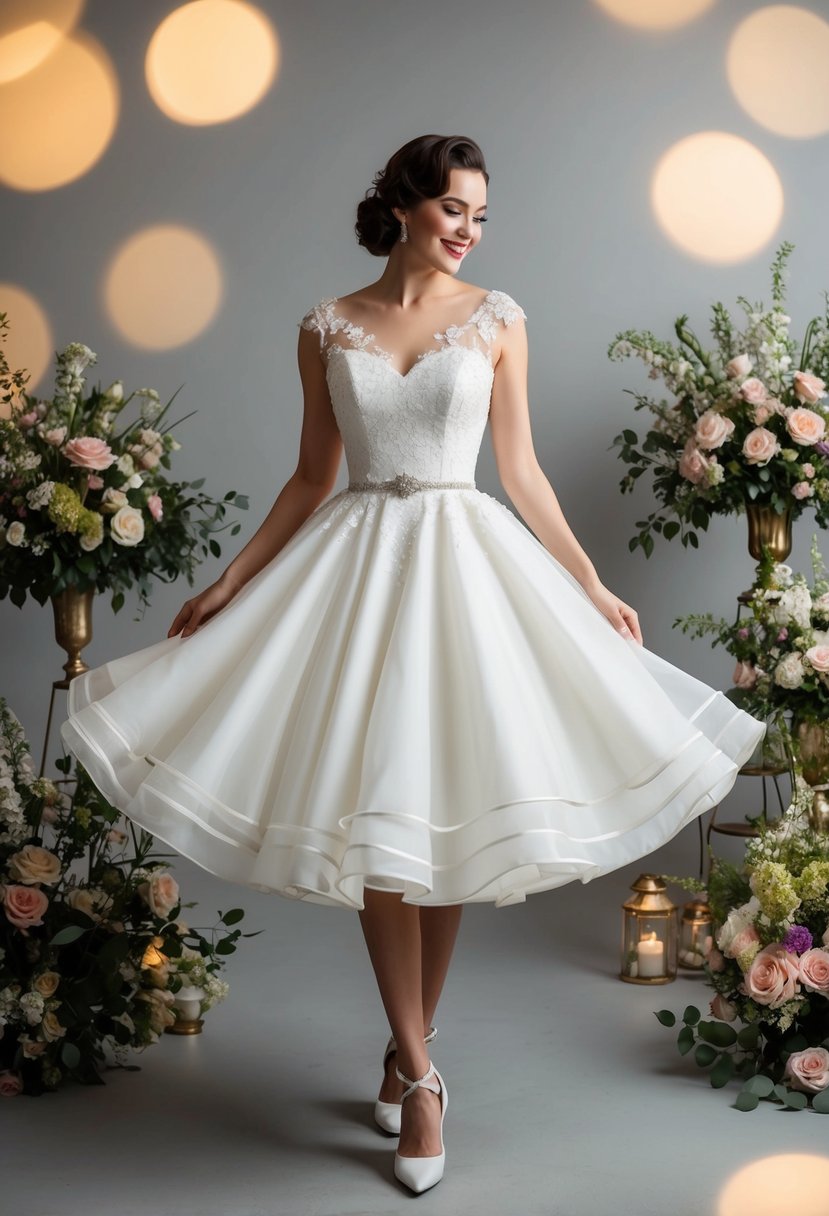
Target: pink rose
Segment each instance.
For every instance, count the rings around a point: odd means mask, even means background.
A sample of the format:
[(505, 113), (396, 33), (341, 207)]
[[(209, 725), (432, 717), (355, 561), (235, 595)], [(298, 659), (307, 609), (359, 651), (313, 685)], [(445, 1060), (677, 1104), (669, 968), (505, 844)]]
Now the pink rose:
[(719, 949), (713, 946), (706, 957), (707, 964), (711, 971), (716, 973), (721, 972), (725, 969), (725, 960), (724, 956)]
[(20, 414), (17, 418), (18, 426), (28, 428), (32, 426), (37, 422), (40, 415), (38, 414), (37, 410), (33, 410), (24, 414)]
[(798, 399), (809, 404), (814, 404), (825, 395), (825, 382), (820, 378), (807, 372), (795, 371), (793, 379), (793, 390)]
[(809, 662), (814, 670), (821, 672), (829, 672), (829, 645), (818, 645), (808, 649), (805, 653), (805, 657)]
[(763, 426), (751, 430), (745, 438), (742, 449), (744, 455), (749, 463), (761, 465), (766, 464), (780, 450), (780, 446), (774, 434)]
[(729, 360), (725, 367), (725, 374), (730, 379), (740, 379), (748, 375), (752, 368), (752, 362), (748, 354), (743, 353)]
[(23, 1084), (19, 1075), (9, 1070), (3, 1070), (0, 1074), (0, 1096), (5, 1097), (11, 1097), (16, 1096), (22, 1092)]
[(101, 470), (108, 468), (118, 459), (105, 441), (99, 438), (82, 436), (71, 439), (63, 448), (63, 452), (72, 463), (79, 467), (90, 469)]
[(696, 424), (694, 437), (698, 447), (706, 450), (710, 450), (721, 446), (724, 441), (730, 437), (734, 429), (734, 422), (730, 419), (710, 408), (701, 415)]
[(163, 506), (161, 497), (157, 494), (151, 494), (147, 500), (147, 507), (152, 517), (156, 522), (160, 521), (163, 515)]
[(768, 397), (767, 389), (760, 379), (756, 377), (751, 377), (742, 382), (739, 391), (739, 395), (750, 404), (757, 405), (766, 401)]
[(759, 942), (759, 936), (755, 927), (751, 925), (735, 934), (730, 943), (726, 952), (727, 954), (736, 959), (743, 951), (748, 949)]
[(814, 444), (822, 440), (825, 434), (825, 421), (820, 415), (813, 411), (805, 408), (796, 408), (791, 411), (786, 420), (786, 425), (790, 435), (798, 444)]
[(102, 489), (104, 485), (104, 480), (96, 474), (90, 473), (88, 477), (88, 485), (89, 489), (96, 490)]
[(727, 1022), (731, 1022), (735, 1020), (737, 1015), (737, 1006), (733, 1003), (725, 999), (721, 994), (717, 993), (715, 997), (710, 1001), (710, 1011), (713, 1016), (718, 1019)]
[(68, 428), (64, 425), (59, 427), (47, 430), (43, 436), (46, 442), (54, 446), (59, 446), (64, 442)]
[(788, 1079), (792, 1088), (807, 1092), (818, 1092), (829, 1087), (829, 1051), (822, 1047), (814, 1047), (798, 1052), (792, 1053), (787, 1059), (783, 1076)]
[(770, 405), (766, 402), (761, 404), (756, 407), (753, 413), (753, 420), (756, 426), (763, 426), (773, 414), (774, 412)]
[(823, 948), (815, 947), (804, 952), (799, 958), (800, 978), (805, 987), (811, 990), (825, 994), (829, 994), (829, 951)]
[(698, 484), (706, 479), (706, 473), (709, 463), (692, 439), (688, 439), (679, 460), (678, 469), (680, 475), (694, 484)]
[(797, 959), (778, 943), (766, 947), (758, 952), (744, 978), (743, 984), (746, 994), (757, 1003), (771, 1007), (778, 1007), (794, 997), (799, 990), (800, 971)]
[(791, 492), (794, 497), (800, 500), (807, 498), (813, 495), (814, 491), (813, 485), (807, 481), (801, 481), (792, 486)]
[(757, 671), (755, 667), (752, 663), (743, 661), (738, 661), (736, 665), (732, 679), (735, 686), (741, 689), (749, 690), (755, 687), (757, 680)]
[(801, 466), (804, 477), (811, 478), (815, 477), (815, 468), (810, 462), (806, 462)]
[(7, 884), (3, 890), (3, 904), (6, 916), (10, 923), (27, 935), (30, 927), (42, 924), (44, 915), (50, 902), (41, 889), (15, 884)]
[(179, 886), (175, 878), (168, 873), (158, 873), (153, 875), (149, 881), (139, 884), (137, 891), (155, 914), (166, 918), (179, 901)]

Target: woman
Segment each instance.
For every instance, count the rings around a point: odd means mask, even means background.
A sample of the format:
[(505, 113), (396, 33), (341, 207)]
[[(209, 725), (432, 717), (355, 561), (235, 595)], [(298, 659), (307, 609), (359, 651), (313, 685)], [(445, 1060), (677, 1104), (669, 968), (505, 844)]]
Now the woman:
[[(458, 281), (458, 270), (482, 239), (489, 178), (480, 148), (469, 138), (426, 135), (397, 150), (357, 209), (357, 242), (388, 261), (377, 281), (344, 297), (326, 297), (300, 320), (298, 357), (305, 407), (298, 464), (261, 527), (214, 584), (182, 605), (165, 640), (73, 679), (62, 737), (109, 799), (142, 826), (213, 873), (258, 889), (358, 910), (391, 1031), (374, 1118), (386, 1131), (399, 1131), (394, 1174), (418, 1194), (443, 1176), (446, 1084), (429, 1059), (433, 1022), (465, 902), (488, 901), (502, 907), (577, 878), (585, 882), (654, 850), (727, 793), (765, 728), (723, 696), (644, 648), (636, 610), (606, 588), (569, 527), (534, 453), (528, 411), (526, 313), (508, 294)], [(501, 485), (527, 525), (474, 484), (475, 463), (488, 419)], [(349, 487), (330, 498), (344, 447)]]

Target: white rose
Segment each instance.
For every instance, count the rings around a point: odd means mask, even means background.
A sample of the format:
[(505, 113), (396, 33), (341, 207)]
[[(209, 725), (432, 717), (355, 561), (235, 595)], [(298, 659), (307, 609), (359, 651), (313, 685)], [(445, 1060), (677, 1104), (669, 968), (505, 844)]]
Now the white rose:
[(6, 539), (9, 544), (17, 547), (23, 544), (25, 536), (25, 528), (22, 522), (16, 520), (8, 526), (6, 533)]
[(747, 903), (736, 909), (732, 909), (717, 936), (717, 945), (722, 953), (727, 954), (731, 943), (736, 936), (754, 924), (755, 919), (760, 910), (760, 902), (757, 896), (753, 895)]
[(748, 354), (744, 353), (735, 357), (728, 362), (725, 367), (725, 374), (730, 379), (747, 377), (752, 368), (752, 362)]
[(795, 652), (786, 656), (776, 667), (774, 673), (774, 682), (783, 688), (790, 689), (800, 688), (804, 680), (804, 670), (800, 658), (799, 652)]
[(111, 487), (106, 487), (103, 492), (100, 505), (100, 509), (107, 513), (114, 513), (128, 504), (128, 499), (126, 493), (122, 490)]
[(135, 470), (133, 458), (130, 454), (125, 452), (121, 456), (118, 460), (116, 467), (126, 476), (131, 476)]
[(137, 488), (143, 485), (143, 479), (140, 473), (135, 472), (124, 484), (124, 489)]
[(137, 545), (144, 537), (144, 523), (141, 511), (129, 505), (121, 507), (111, 519), (110, 529), (113, 540), (125, 546)]

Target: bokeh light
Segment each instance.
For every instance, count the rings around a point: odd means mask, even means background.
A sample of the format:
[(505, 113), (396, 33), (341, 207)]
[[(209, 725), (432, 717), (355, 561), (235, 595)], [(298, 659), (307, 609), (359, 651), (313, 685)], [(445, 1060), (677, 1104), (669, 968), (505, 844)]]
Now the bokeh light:
[(596, 0), (597, 4), (612, 17), (624, 23), (642, 28), (661, 29), (673, 28), (690, 22), (712, 7), (716, 0)]
[(759, 1159), (747, 1165), (731, 1178), (721, 1192), (716, 1210), (716, 1216), (826, 1216), (829, 1191), (829, 1158), (815, 1154), (786, 1153)]
[(773, 5), (749, 14), (735, 29), (728, 46), (726, 62), (728, 80), (738, 102), (753, 119), (775, 133), (795, 138), (806, 138), (824, 134), (829, 128), (829, 23), (814, 12), (790, 5)]
[(20, 191), (42, 191), (61, 186), (80, 177), (98, 161), (106, 149), (116, 127), (119, 103), (118, 83), (109, 58), (99, 43), (84, 31), (78, 31), (71, 38), (63, 38), (39, 66), (0, 88), (0, 181)]
[(3, 0), (0, 10), (0, 84), (15, 80), (40, 65), (76, 25), (84, 9), (84, 0)]
[(769, 160), (750, 142), (727, 132), (707, 131), (688, 136), (671, 146), (659, 160), (651, 180), (651, 203), (660, 226), (678, 246), (700, 260), (723, 264), (744, 260), (760, 250), (772, 236), (782, 217), (784, 198), (781, 180)]
[(278, 67), (279, 51), (277, 36), (268, 18), (254, 6), (241, 0), (192, 0), (169, 14), (156, 29), (147, 50), (145, 68), (148, 89), (157, 106), (173, 120), (190, 125), (214, 124), (235, 119), (255, 106), (271, 85)]
[(181, 346), (202, 333), (218, 312), (223, 292), (223, 275), (217, 254), (206, 238), (189, 228), (170, 224), (150, 227), (131, 236), (115, 254), (105, 274), (104, 295), (106, 312), (126, 342), (143, 349), (161, 350)]
[[(38, 302), (28, 291), (13, 282), (0, 282), (0, 312), (5, 313), (8, 327), (5, 331), (4, 349), (11, 372), (23, 370), (29, 373), (29, 378), (24, 387), (25, 392), (34, 395), (37, 387), (52, 364), (53, 354), (53, 340), (51, 328), (46, 314)], [(0, 417), (9, 417), (11, 410), (11, 405), (0, 401)], [(41, 395), (46, 395), (45, 389)]]

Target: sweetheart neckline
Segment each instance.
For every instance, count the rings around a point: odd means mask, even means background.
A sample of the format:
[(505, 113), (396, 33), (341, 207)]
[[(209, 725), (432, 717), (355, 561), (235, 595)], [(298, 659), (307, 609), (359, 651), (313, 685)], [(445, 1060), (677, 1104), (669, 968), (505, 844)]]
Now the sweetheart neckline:
[[(430, 349), (417, 355), (414, 362), (406, 372), (401, 372), (393, 365), (394, 354), (379, 345), (374, 339), (374, 333), (366, 335), (364, 327), (356, 325), (341, 313), (335, 317), (346, 331), (351, 330), (363, 337), (365, 342), (371, 342), (376, 351), (369, 351), (365, 346), (348, 349), (358, 349), (365, 353), (382, 358), (402, 380), (406, 380), (413, 370), (429, 356), (451, 348), (453, 344)], [(496, 289), (490, 289), (466, 321), (459, 325), (451, 325), (445, 330), (433, 335), (437, 340), (446, 341), (448, 333), (452, 332), (455, 337), (475, 323), (492, 297), (498, 294)], [(339, 305), (340, 297), (332, 296), (325, 303), (332, 305)]]
[(418, 367), (425, 365), (428, 359), (451, 351), (460, 351), (477, 355), (483, 359), (489, 371), (495, 373), (486, 354), (480, 348), (457, 345), (449, 345), (444, 347), (424, 352), (405, 373), (401, 373), (390, 361), (386, 352), (370, 351), (364, 348), (353, 347), (345, 348), (340, 347), (330, 352), (326, 369), (326, 377), (331, 364), (331, 360), (337, 355), (360, 354), (377, 359), (404, 383)]

